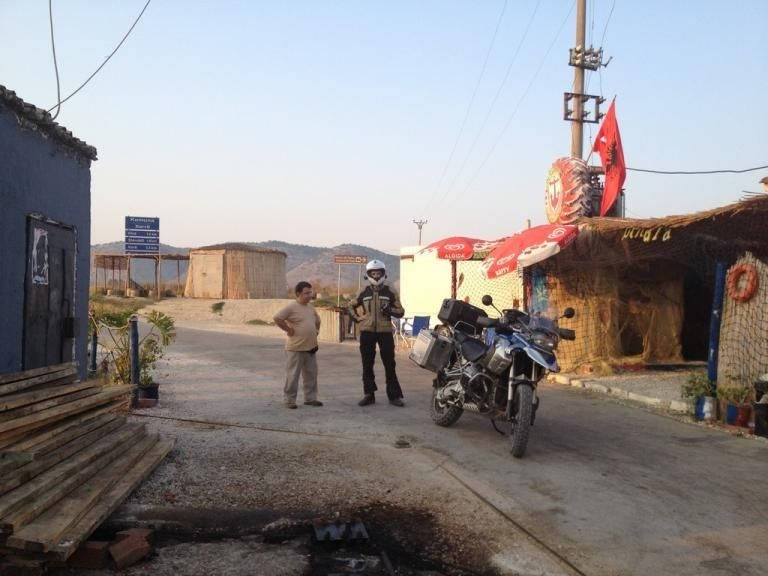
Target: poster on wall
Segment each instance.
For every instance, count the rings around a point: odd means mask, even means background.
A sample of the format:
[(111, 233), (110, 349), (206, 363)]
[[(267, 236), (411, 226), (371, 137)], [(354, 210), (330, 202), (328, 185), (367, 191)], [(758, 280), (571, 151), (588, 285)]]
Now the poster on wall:
[(34, 228), (32, 258), (32, 283), (39, 285), (48, 285), (49, 281), (48, 244), (48, 231), (41, 228)]

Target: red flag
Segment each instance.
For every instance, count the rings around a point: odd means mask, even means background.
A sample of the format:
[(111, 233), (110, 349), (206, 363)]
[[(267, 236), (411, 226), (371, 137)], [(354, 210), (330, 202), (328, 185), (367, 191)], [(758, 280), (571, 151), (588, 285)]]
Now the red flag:
[(593, 150), (599, 153), (605, 173), (605, 181), (600, 214), (603, 217), (613, 205), (620, 192), (626, 178), (626, 169), (620, 135), (615, 113), (615, 99), (605, 116), (595, 139)]

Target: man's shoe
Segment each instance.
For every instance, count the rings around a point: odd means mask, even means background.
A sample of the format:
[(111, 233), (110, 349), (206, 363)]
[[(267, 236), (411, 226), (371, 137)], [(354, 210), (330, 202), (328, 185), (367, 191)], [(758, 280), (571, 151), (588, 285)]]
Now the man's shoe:
[(310, 401), (306, 401), (305, 400), (304, 405), (319, 407), (323, 406), (323, 403), (317, 400), (314, 400)]
[(372, 394), (366, 394), (358, 403), (359, 406), (365, 406), (376, 403), (375, 402), (375, 398), (374, 394), (370, 393)]
[(297, 409), (297, 405), (294, 403), (287, 403), (286, 406), (286, 408), (291, 409)]
[(399, 407), (404, 407), (404, 403), (402, 399), (400, 398), (396, 398), (394, 399), (390, 399), (389, 402), (392, 405)]

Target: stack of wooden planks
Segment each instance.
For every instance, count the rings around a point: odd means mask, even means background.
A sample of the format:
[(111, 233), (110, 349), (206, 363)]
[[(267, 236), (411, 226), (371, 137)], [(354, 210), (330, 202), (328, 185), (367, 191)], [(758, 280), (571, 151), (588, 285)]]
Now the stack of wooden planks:
[(79, 382), (76, 364), (68, 363), (11, 374), (0, 374), (0, 556), (4, 565), (38, 563), (42, 565), (63, 563), (155, 468), (173, 447), (173, 443), (148, 433), (143, 424), (127, 422), (125, 415), (130, 386), (102, 386), (92, 382)]

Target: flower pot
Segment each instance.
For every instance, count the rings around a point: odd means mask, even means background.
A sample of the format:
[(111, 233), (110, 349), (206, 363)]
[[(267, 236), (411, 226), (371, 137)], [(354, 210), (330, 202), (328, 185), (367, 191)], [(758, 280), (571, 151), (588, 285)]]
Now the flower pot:
[(138, 396), (141, 400), (141, 398), (157, 400), (159, 397), (159, 386), (155, 385), (153, 386), (139, 387), (138, 392)]
[(726, 406), (726, 423), (730, 425), (734, 425), (738, 417), (738, 405), (728, 403)]
[(751, 413), (751, 406), (748, 404), (739, 404), (737, 407), (737, 415), (735, 423), (738, 426), (743, 427), (747, 427), (748, 425)]
[(695, 416), (696, 420), (710, 421), (715, 418), (716, 404), (715, 398), (710, 396), (701, 396), (696, 399), (695, 408)]
[(755, 428), (753, 433), (758, 436), (768, 437), (768, 403), (753, 403)]

